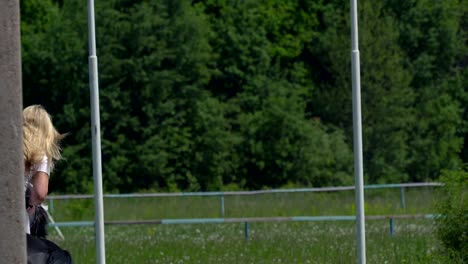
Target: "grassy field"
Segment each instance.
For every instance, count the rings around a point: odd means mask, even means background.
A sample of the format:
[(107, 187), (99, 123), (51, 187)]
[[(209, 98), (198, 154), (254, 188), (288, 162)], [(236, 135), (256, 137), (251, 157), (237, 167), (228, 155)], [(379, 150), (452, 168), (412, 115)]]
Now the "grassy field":
[[(325, 221), (321, 222), (289, 222), (249, 223), (249, 239), (245, 240), (244, 223), (159, 225), (105, 226), (107, 263), (356, 263), (356, 248), (355, 225), (353, 221)], [(393, 237), (389, 234), (389, 220), (366, 221), (366, 257), (368, 263), (445, 263), (440, 254), (440, 246), (435, 236), (432, 219), (414, 219), (412, 220), (396, 220)], [(225, 217), (349, 215), (354, 215), (354, 196), (352, 192), (335, 192), (333, 193), (314, 193), (276, 194), (229, 197), (225, 198)], [(105, 220), (192, 218), (220, 217), (219, 197), (173, 197), (171, 198), (146, 198), (130, 199), (114, 198), (105, 200)], [(434, 189), (423, 188), (406, 191), (406, 209), (401, 209), (399, 189), (391, 190), (366, 190), (366, 215), (391, 214), (422, 214), (434, 213), (433, 206), (436, 199)], [(60, 240), (51, 228), (49, 238), (71, 252), (76, 263), (95, 263), (94, 229), (89, 227), (63, 227), (64, 241)], [(53, 214), (57, 222), (67, 221), (93, 220), (93, 205), (91, 200), (76, 200), (72, 201), (55, 201)]]
[[(354, 195), (353, 191), (342, 191), (340, 192), (303, 193), (278, 193), (243, 196), (228, 196), (224, 197), (225, 217), (262, 217), (285, 216), (310, 216), (333, 215), (355, 215)], [(106, 198), (104, 202), (105, 216), (106, 220), (164, 219), (177, 218), (205, 218), (220, 217), (220, 197), (204, 197), (184, 196), (180, 197), (125, 198)], [(436, 188), (432, 187), (428, 188), (410, 188), (405, 191), (406, 208), (401, 208), (400, 189), (371, 189), (365, 191), (365, 209), (367, 215), (418, 214), (429, 214), (434, 213), (434, 205), (437, 198)], [(72, 200), (55, 200), (51, 212), (57, 221), (92, 221), (94, 217), (94, 205), (92, 199), (76, 199)]]

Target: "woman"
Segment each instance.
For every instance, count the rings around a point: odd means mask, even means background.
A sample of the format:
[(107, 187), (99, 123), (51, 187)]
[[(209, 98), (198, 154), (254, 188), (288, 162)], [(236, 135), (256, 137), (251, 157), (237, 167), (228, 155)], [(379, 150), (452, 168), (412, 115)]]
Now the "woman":
[(30, 234), (29, 216), (34, 214), (36, 206), (40, 205), (45, 199), (48, 193), (49, 178), (50, 174), (54, 167), (55, 162), (61, 159), (61, 149), (59, 144), (65, 135), (58, 133), (52, 123), (51, 117), (43, 107), (39, 105), (33, 105), (23, 109), (23, 134), (24, 146), (25, 178), (27, 188), (30, 192), (29, 197), (26, 202), (27, 206), (27, 213), (25, 231)]

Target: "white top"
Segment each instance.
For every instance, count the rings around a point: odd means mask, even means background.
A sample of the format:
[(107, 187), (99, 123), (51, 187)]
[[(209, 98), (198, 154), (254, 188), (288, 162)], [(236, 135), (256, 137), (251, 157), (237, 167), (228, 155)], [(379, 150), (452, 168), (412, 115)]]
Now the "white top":
[(34, 165), (34, 168), (36, 172), (39, 171), (44, 172), (49, 175), (50, 175), (50, 167), (48, 162), (48, 158), (45, 154), (41, 162), (37, 164)]
[(38, 163), (35, 164), (31, 166), (29, 171), (27, 175), (26, 176), (27, 179), (26, 179), (29, 183), (31, 180), (33, 175), (37, 172), (43, 172), (50, 176), (50, 166), (48, 161), (48, 157), (45, 155), (44, 155), (42, 160)]

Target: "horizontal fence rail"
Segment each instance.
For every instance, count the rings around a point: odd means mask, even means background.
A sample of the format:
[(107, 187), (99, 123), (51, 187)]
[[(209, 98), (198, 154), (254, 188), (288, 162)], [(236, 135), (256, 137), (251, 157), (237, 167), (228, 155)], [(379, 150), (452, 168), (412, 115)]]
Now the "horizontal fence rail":
[[(119, 194), (104, 194), (103, 198), (129, 198), (152, 197), (169, 197), (192, 196), (234, 196), (267, 194), (278, 193), (314, 192), (326, 192), (341, 191), (354, 190), (356, 186), (342, 186), (340, 187), (305, 188), (289, 189), (275, 189), (267, 190), (245, 191), (210, 192), (189, 192), (167, 193), (141, 193)], [(390, 184), (366, 185), (363, 187), (367, 189), (402, 188), (419, 187), (432, 187), (441, 186), (444, 184), (435, 182), (433, 183), (412, 183)], [(46, 198), (49, 200), (74, 199), (90, 199), (95, 197), (91, 194), (78, 194), (76, 195), (50, 195)]]
[[(233, 223), (244, 223), (244, 236), (245, 240), (249, 240), (249, 223), (262, 222), (302, 222), (309, 221), (307, 222), (320, 221), (355, 221), (357, 216), (297, 216), (295, 217), (255, 217), (233, 218), (201, 218), (179, 219), (160, 219), (142, 220), (120, 221), (104, 221), (104, 225), (154, 225), (193, 224), (210, 224)], [(389, 220), (389, 234), (393, 237), (395, 228), (394, 219), (434, 219), (438, 215), (428, 214), (416, 214), (414, 215), (380, 215), (366, 216), (364, 220)], [(71, 222), (53, 223), (48, 225), (55, 228), (64, 227), (90, 227), (94, 226), (94, 221), (78, 221), (76, 222)]]
[[(105, 225), (162, 225), (185, 224), (244, 223), (245, 240), (248, 240), (249, 227), (249, 223), (262, 222), (303, 222), (307, 221), (311, 222), (316, 221), (355, 221), (357, 216), (304, 216), (282, 217), (253, 217), (225, 218), (225, 213), (224, 196), (243, 196), (282, 193), (332, 192), (341, 191), (350, 191), (355, 189), (355, 186), (343, 186), (339, 187), (308, 188), (286, 189), (281, 189), (246, 191), (208, 192), (155, 193), (108, 194), (103, 194), (104, 198), (133, 198), (156, 197), (185, 197), (192, 196), (207, 197), (212, 196), (220, 198), (220, 218), (199, 218), (165, 219), (133, 220), (103, 221)], [(434, 187), (443, 186), (443, 184), (435, 182), (433, 183), (412, 183), (390, 184), (366, 185), (363, 187), (366, 189), (400, 188), (400, 196), (401, 208), (406, 208), (405, 195), (405, 189), (415, 187)], [(415, 214), (411, 215), (371, 215), (365, 216), (365, 220), (389, 220), (390, 229), (390, 233), (393, 237), (394, 229), (394, 220), (399, 219), (433, 219), (437, 215), (429, 214)], [(81, 199), (92, 199), (95, 195), (87, 194), (82, 195), (51, 195), (47, 197), (50, 209), (53, 210), (54, 200)], [(57, 229), (60, 231), (59, 227), (90, 227), (95, 225), (94, 221), (52, 222), (48, 225)]]
[[(161, 219), (139, 220), (131, 220), (109, 221), (104, 222), (105, 225), (146, 225), (161, 224), (165, 225), (172, 224), (204, 224), (227, 223), (243, 223), (247, 222), (251, 223), (256, 222), (302, 222), (306, 221), (310, 222), (317, 221), (355, 221), (356, 217), (354, 216), (297, 216), (293, 217), (254, 217), (232, 218), (199, 218), (177, 219)], [(437, 216), (433, 214), (416, 214), (414, 215), (380, 215), (366, 216), (365, 220), (379, 220), (402, 219), (433, 219)], [(59, 222), (48, 224), (52, 227), (75, 227), (94, 226), (94, 221), (76, 221), (74, 222)]]

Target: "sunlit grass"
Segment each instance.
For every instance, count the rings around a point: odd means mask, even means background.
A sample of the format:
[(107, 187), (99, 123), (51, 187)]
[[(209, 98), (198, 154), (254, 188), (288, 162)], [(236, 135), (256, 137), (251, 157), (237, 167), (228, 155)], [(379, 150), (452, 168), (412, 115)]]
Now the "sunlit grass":
[[(245, 238), (244, 223), (163, 225), (106, 226), (105, 230), (107, 263), (356, 263), (356, 229), (354, 221), (324, 221), (322, 222), (285, 222), (249, 223), (248, 241)], [(394, 220), (394, 235), (390, 235), (389, 220), (366, 221), (366, 257), (369, 263), (444, 263), (438, 254), (440, 246), (435, 236), (432, 219), (409, 219), (407, 220)], [(321, 216), (332, 215), (355, 215), (354, 195), (352, 191), (339, 192), (307, 193), (283, 193), (224, 197), (225, 217)], [(105, 198), (105, 220), (132, 220), (186, 218), (214, 218), (221, 217), (220, 197), (200, 197), (187, 196), (181, 197), (135, 198)], [(402, 208), (400, 189), (374, 190), (366, 190), (366, 215), (427, 214), (433, 213), (434, 203), (437, 199), (436, 192), (431, 188), (416, 188), (405, 191), (405, 208)], [(95, 244), (93, 227), (62, 227), (66, 239), (62, 242), (52, 228), (50, 238), (71, 252), (76, 263), (95, 263)], [(54, 201), (52, 214), (57, 222), (86, 220), (92, 221), (94, 217), (94, 206), (92, 200)]]
[[(354, 192), (350, 191), (340, 192), (302, 193), (281, 193), (240, 196), (224, 196), (224, 217), (263, 217), (286, 216), (355, 215)], [(212, 218), (221, 217), (221, 198), (214, 196), (204, 197), (185, 196), (181, 197), (122, 198), (106, 198), (104, 202), (105, 220), (129, 220), (187, 218)], [(367, 215), (419, 214), (434, 214), (434, 203), (437, 199), (436, 193), (433, 188), (413, 188), (405, 190), (405, 208), (402, 208), (400, 189), (371, 189), (365, 191), (365, 209)], [(76, 221), (85, 220), (90, 221), (94, 219), (94, 207), (92, 199), (80, 199), (76, 200), (55, 200), (51, 211), (57, 221)]]
[[(120, 226), (106, 226), (106, 254), (108, 263), (356, 263), (356, 242), (354, 221), (345, 222), (319, 222), (249, 223), (249, 239), (245, 240), (244, 223), (217, 224)], [(366, 225), (367, 259), (369, 263), (437, 263), (435, 254), (439, 246), (434, 234), (431, 220), (404, 220), (396, 223), (394, 236), (390, 235), (388, 221), (368, 221)], [(93, 228), (63, 228), (66, 239), (60, 242), (53, 232), (51, 238), (70, 251), (76, 263), (95, 263), (95, 249)]]

